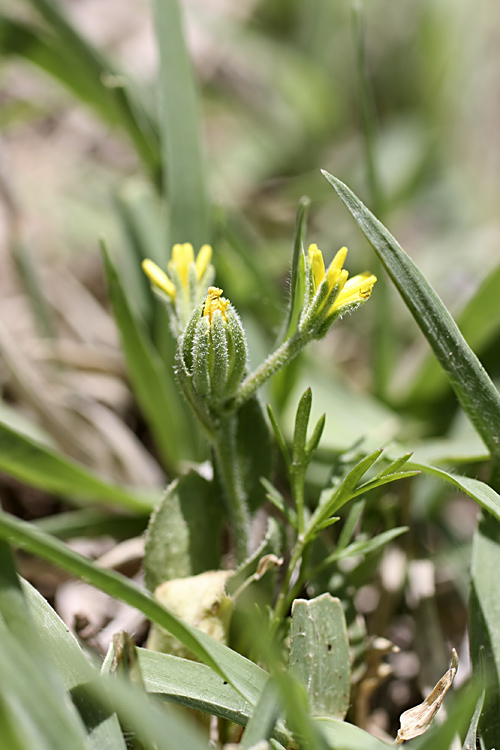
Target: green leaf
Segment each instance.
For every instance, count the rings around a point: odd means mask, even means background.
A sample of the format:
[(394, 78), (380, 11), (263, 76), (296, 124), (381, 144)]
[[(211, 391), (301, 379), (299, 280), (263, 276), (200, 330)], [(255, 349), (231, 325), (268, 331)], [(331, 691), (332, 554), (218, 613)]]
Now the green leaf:
[(410, 470), (402, 472), (395, 472), (377, 477), (359, 486), (353, 494), (352, 497), (356, 497), (364, 493), (391, 482), (415, 476), (419, 474), (419, 470)]
[(312, 392), (310, 387), (302, 395), (297, 408), (293, 440), (293, 452), (292, 457), (294, 466), (302, 465), (306, 459), (306, 448), (307, 432), (312, 403)]
[(32, 619), (36, 626), (37, 632), (44, 650), (49, 654), (56, 665), (67, 690), (70, 690), (79, 684), (88, 677), (89, 663), (76, 639), (66, 625), (44, 598), (28, 581), (21, 579), (22, 587)]
[(363, 447), (369, 452), (393, 439), (400, 430), (399, 419), (395, 413), (367, 393), (356, 391), (345, 381), (326, 369), (324, 362), (317, 360), (299, 379), (288, 396), (287, 406), (280, 416), (280, 422), (283, 432), (287, 439), (293, 434), (297, 403), (307, 387), (311, 387), (314, 396), (311, 411), (310, 421), (315, 424), (325, 412), (326, 420), (321, 439), (321, 449), (342, 452), (350, 449), (353, 444), (363, 439)]
[(474, 674), (484, 674), (486, 685), (483, 711), (479, 723), (480, 735), (486, 748), (500, 747), (500, 601), (497, 574), (500, 569), (500, 525), (496, 519), (484, 513), (474, 537), (472, 553), (470, 610), (470, 650)]
[(424, 473), (429, 474), (445, 480), (454, 485), (471, 497), (482, 507), (500, 520), (500, 495), (488, 485), (476, 479), (452, 473), (431, 465), (412, 461), (410, 466)]
[(48, 662), (38, 653), (28, 650), (4, 626), (0, 626), (0, 702), (8, 713), (8, 718), (13, 726), (21, 747), (42, 750), (88, 750), (84, 727), (61, 684), (57, 685), (57, 672), (49, 667)]
[(173, 377), (173, 371), (169, 373), (149, 339), (147, 334), (131, 307), (117, 270), (103, 243), (102, 247), (111, 301), (116, 321), (119, 329), (131, 381), (141, 409), (151, 429), (157, 446), (168, 469), (175, 470), (181, 458), (186, 459), (184, 448), (188, 449), (189, 441), (186, 433), (187, 427), (181, 407), (181, 397)]
[[(457, 317), (457, 324), (464, 337), (474, 351), (479, 353), (491, 342), (498, 333), (500, 324), (500, 297), (498, 293), (500, 282), (500, 265), (488, 274), (477, 291), (467, 304), (465, 308)], [(440, 398), (444, 395), (449, 384), (445, 374), (434, 357), (428, 355), (412, 383), (404, 403), (432, 402)]]
[(268, 680), (257, 705), (254, 710), (243, 735), (240, 742), (241, 747), (246, 750), (250, 750), (261, 741), (270, 739), (273, 735), (273, 731), (279, 715), (280, 710), (277, 689), (272, 680)]
[(160, 124), (164, 171), (165, 192), (168, 198), (170, 225), (170, 244), (191, 242), (195, 250), (210, 241), (209, 214), (201, 146), (199, 105), (192, 67), (185, 40), (180, 3), (176, 0), (156, 0), (153, 4), (156, 35), (160, 57)]
[(283, 496), (269, 481), (264, 478), (261, 478), (261, 482), (266, 490), (266, 497), (283, 515), (287, 521), (293, 528), (297, 529), (297, 515), (295, 511), (292, 507), (288, 506)]
[[(86, 717), (95, 727), (88, 739), (92, 747), (100, 748), (99, 742), (105, 737), (115, 735), (116, 726), (112, 718), (113, 714), (107, 717), (100, 702), (84, 700), (86, 691), (78, 690), (95, 677), (94, 672), (73, 635), (46, 601), (29, 583), (23, 581), (23, 589), (43, 647), (56, 662), (67, 689), (71, 689), (76, 702), (80, 705), (84, 702)], [(162, 699), (169, 700), (169, 693), (175, 695), (176, 687), (180, 697), (178, 703), (202, 709), (200, 703), (196, 706), (190, 703), (198, 678), (201, 682), (201, 699), (206, 701), (204, 708), (208, 708), (209, 696), (214, 697), (214, 686), (222, 682), (222, 678), (218, 676), (208, 667), (196, 663), (168, 657), (138, 648), (139, 661), (148, 690), (154, 693), (165, 693)], [(251, 706), (231, 687), (227, 685), (227, 692), (231, 697), (234, 704)], [(113, 652), (113, 646), (108, 653), (103, 671), (108, 672)], [(112, 696), (114, 692), (114, 684), (110, 683), (109, 687)], [(150, 714), (146, 709), (145, 718)], [(169, 730), (168, 722), (164, 729)], [(143, 704), (141, 710), (148, 708)]]
[(477, 747), (479, 741), (478, 732), (478, 726), (480, 717), (483, 710), (485, 695), (485, 690), (484, 688), (478, 699), (476, 707), (465, 739), (461, 750), (472, 750)]
[(107, 483), (79, 464), (21, 434), (0, 422), (0, 469), (9, 475), (25, 483), (66, 497), (70, 500), (73, 496), (90, 501), (109, 504), (139, 513), (149, 513), (155, 504), (155, 498), (149, 493), (121, 487)]
[(377, 460), (382, 453), (382, 449), (378, 449), (358, 462), (342, 481), (340, 486), (324, 490), (321, 495), (320, 501), (310, 520), (307, 535), (314, 534), (314, 529), (339, 509), (355, 495), (355, 488), (361, 478)]
[[(147, 692), (154, 694), (161, 700), (214, 715), (226, 720), (245, 726), (252, 715), (254, 710), (253, 706), (240, 695), (237, 691), (210, 668), (202, 664), (170, 655), (159, 653), (138, 648), (139, 663)], [(108, 673), (113, 653), (112, 646), (103, 665), (103, 671)], [(277, 729), (277, 736), (286, 741), (289, 736), (281, 724)]]
[(260, 481), (261, 477), (269, 478), (272, 472), (273, 460), (273, 446), (270, 431), (264, 415), (260, 400), (257, 396), (252, 396), (239, 410), (237, 414), (237, 448), (243, 485), (246, 491), (248, 508), (253, 513), (262, 505), (265, 499), (265, 492)]
[(349, 647), (345, 618), (340, 600), (327, 593), (309, 601), (298, 599), (293, 602), (290, 635), (290, 668), (300, 679), (307, 689), (312, 716), (329, 716), (334, 718), (345, 719), (349, 706), (350, 684), (350, 670)]
[(386, 545), (399, 536), (408, 531), (408, 527), (396, 527), (381, 533), (370, 539), (366, 540), (362, 540), (354, 542), (347, 546), (336, 550), (323, 561), (318, 567), (318, 569), (323, 569), (332, 563), (341, 559), (345, 559), (349, 557), (360, 555), (366, 555)]
[(34, 520), (34, 524), (47, 533), (56, 536), (61, 539), (67, 539), (82, 536), (89, 538), (108, 535), (121, 540), (139, 536), (145, 531), (148, 520), (146, 516), (131, 516), (114, 513), (97, 508), (85, 508), (83, 509), (59, 513)]
[(0, 537), (47, 560), (114, 597), (138, 609), (180, 641), (202, 661), (221, 675), (254, 706), (257, 702), (267, 677), (266, 673), (256, 665), (197, 629), (185, 623), (158, 603), (151, 594), (117, 572), (100, 568), (83, 556), (68, 548), (58, 540), (42, 532), (31, 524), (0, 511)]
[(92, 729), (88, 736), (88, 742), (91, 750), (127, 750), (127, 746), (123, 735), (117, 715), (113, 713), (103, 720)]
[(146, 586), (153, 592), (161, 583), (171, 579), (190, 577), (209, 570), (217, 570), (220, 566), (221, 529), (223, 518), (223, 508), (220, 501), (215, 495), (213, 484), (206, 480), (194, 471), (190, 471), (168, 487), (160, 503), (151, 518), (146, 538), (144, 565)]
[(207, 666), (193, 661), (144, 649), (138, 649), (140, 667), (147, 692), (155, 694), (162, 700), (209, 713), (239, 724), (245, 725), (253, 710), (251, 704), (220, 676)]
[(29, 615), (29, 611), (18, 580), (9, 546), (2, 540), (0, 549), (0, 703), (6, 710), (13, 735), (17, 736), (19, 744), (46, 750), (65, 750), (68, 746), (80, 750), (86, 750), (85, 731), (76, 711), (71, 705), (62, 679), (49, 655), (44, 649)]
[(290, 285), (290, 296), (287, 314), (284, 324), (275, 344), (275, 349), (289, 336), (293, 333), (296, 328), (303, 302), (305, 285), (304, 240), (307, 227), (307, 215), (311, 202), (309, 198), (305, 196), (300, 199), (296, 219)]
[(351, 191), (348, 187), (327, 172), (323, 172), (358, 224), (380, 259), (433, 350), (439, 362), (446, 373), (461, 405), (479, 434), (489, 449), (495, 464), (500, 464), (500, 442), (498, 438), (498, 426), (500, 422), (500, 396), (480, 362), (463, 337), (455, 322), (432, 287), (417, 267), (388, 231)]
[(267, 411), (275, 437), (279, 448), (282, 455), (288, 472), (291, 472), (291, 461), (285, 439), (271, 405), (268, 402), (267, 407)]
[(385, 750), (393, 746), (379, 740), (358, 727), (343, 721), (331, 718), (319, 718), (314, 721), (321, 730), (327, 741), (329, 750)]

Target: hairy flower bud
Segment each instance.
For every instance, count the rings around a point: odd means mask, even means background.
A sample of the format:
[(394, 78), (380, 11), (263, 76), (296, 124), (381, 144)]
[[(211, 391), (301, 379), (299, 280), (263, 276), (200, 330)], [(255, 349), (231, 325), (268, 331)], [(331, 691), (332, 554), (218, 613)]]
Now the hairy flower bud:
[(198, 406), (202, 404), (207, 409), (234, 395), (244, 374), (247, 363), (247, 348), (245, 335), (239, 316), (229, 301), (222, 297), (222, 290), (210, 286), (205, 300), (193, 313), (179, 342), (177, 358), (179, 366), (178, 376), (184, 391), (190, 400), (195, 401)]

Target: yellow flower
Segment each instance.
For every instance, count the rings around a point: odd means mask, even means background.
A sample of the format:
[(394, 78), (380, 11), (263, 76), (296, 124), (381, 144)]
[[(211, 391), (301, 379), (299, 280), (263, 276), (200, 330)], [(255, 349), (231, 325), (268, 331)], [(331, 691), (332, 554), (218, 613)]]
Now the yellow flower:
[(222, 290), (215, 287), (209, 287), (203, 310), (203, 316), (207, 316), (209, 319), (209, 323), (211, 326), (213, 315), (218, 309), (221, 313), (223, 320), (227, 320), (226, 312), (230, 301), (222, 297)]
[[(188, 290), (189, 271), (190, 265), (194, 262), (197, 280), (200, 281), (208, 267), (212, 256), (212, 248), (208, 245), (203, 245), (198, 254), (195, 261), (193, 246), (189, 243), (177, 244), (173, 246), (171, 259), (168, 264), (168, 268), (171, 273), (175, 272), (179, 277), (184, 288)], [(142, 262), (143, 270), (150, 280), (152, 284), (168, 294), (174, 300), (176, 296), (176, 290), (174, 284), (164, 271), (163, 271), (152, 261), (147, 259)]]
[(342, 268), (348, 251), (346, 247), (341, 248), (337, 253), (326, 271), (322, 254), (316, 244), (310, 244), (308, 252), (308, 257), (313, 279), (315, 292), (326, 276), (329, 291), (338, 286), (338, 295), (329, 311), (329, 315), (348, 305), (363, 302), (370, 297), (372, 289), (377, 279), (371, 272), (365, 272), (349, 279), (347, 270)]

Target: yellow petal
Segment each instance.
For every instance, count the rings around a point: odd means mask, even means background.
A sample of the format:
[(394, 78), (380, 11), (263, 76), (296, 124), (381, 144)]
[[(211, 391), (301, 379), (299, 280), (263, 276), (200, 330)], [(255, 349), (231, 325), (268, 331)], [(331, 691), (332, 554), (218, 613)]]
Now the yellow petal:
[(313, 276), (315, 289), (317, 289), (319, 285), (325, 277), (325, 267), (323, 257), (321, 252), (315, 243), (309, 247), (308, 255), (311, 265)]
[(348, 250), (345, 246), (339, 250), (330, 264), (326, 273), (328, 281), (329, 288), (332, 289), (336, 284), (338, 280), (342, 270), (346, 257)]
[(142, 268), (143, 270), (150, 280), (152, 284), (156, 286), (168, 294), (173, 299), (175, 299), (175, 289), (174, 285), (165, 273), (152, 261), (146, 258), (142, 263)]
[(348, 251), (347, 247), (342, 247), (336, 254), (329, 267), (329, 269), (336, 269), (340, 272), (342, 269), (345, 262)]
[(194, 262), (194, 251), (191, 243), (186, 243), (182, 244), (175, 244), (173, 247), (171, 260), (168, 267), (174, 267), (179, 275), (183, 285), (187, 289), (189, 271), (189, 267), (192, 262)]
[(201, 247), (201, 248), (197, 256), (195, 265), (196, 267), (196, 273), (198, 281), (201, 279), (207, 268), (211, 260), (212, 256), (212, 249), (210, 245), (206, 244)]
[(347, 304), (364, 301), (370, 297), (374, 285), (377, 280), (375, 276), (369, 272), (365, 272), (349, 279), (345, 284), (341, 292), (334, 303), (333, 309), (337, 309)]

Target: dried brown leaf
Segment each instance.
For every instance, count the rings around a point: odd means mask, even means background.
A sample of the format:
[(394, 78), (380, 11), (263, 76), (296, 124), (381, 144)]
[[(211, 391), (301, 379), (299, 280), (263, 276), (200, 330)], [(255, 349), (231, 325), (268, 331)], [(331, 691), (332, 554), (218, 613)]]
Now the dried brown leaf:
[(395, 743), (400, 745), (405, 741), (412, 739), (426, 732), (440, 707), (446, 694), (452, 685), (455, 677), (458, 666), (458, 657), (457, 652), (453, 648), (450, 668), (439, 681), (423, 703), (403, 713), (400, 718), (400, 728), (397, 735)]

